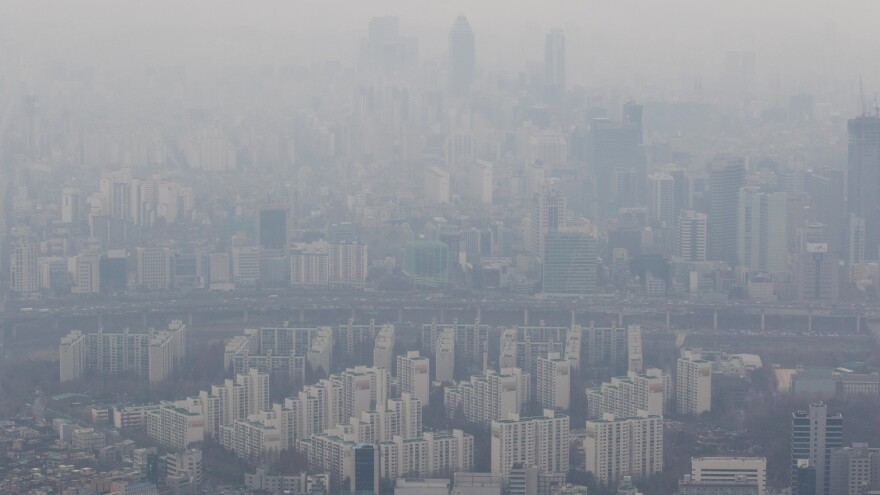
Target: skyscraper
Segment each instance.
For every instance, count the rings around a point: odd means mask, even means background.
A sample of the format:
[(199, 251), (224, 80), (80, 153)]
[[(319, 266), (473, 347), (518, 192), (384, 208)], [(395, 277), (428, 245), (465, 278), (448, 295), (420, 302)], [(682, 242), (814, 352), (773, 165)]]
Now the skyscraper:
[(540, 258), (544, 258), (545, 244), (545, 237), (548, 232), (555, 232), (566, 225), (566, 199), (564, 195), (554, 188), (546, 187), (531, 198), (531, 204), (529, 212), (529, 224), (527, 249), (534, 255)]
[(677, 244), (676, 249), (677, 255), (687, 261), (696, 262), (704, 262), (707, 258), (707, 219), (705, 214), (699, 213), (692, 210), (685, 210), (678, 216), (677, 227)]
[(710, 163), (709, 178), (709, 185), (711, 194), (708, 221), (708, 259), (724, 261), (731, 265), (735, 265), (737, 261), (736, 232), (739, 190), (745, 185), (745, 166), (742, 158), (729, 155), (722, 155), (717, 157)]
[(266, 208), (259, 211), (259, 240), (261, 248), (270, 249), (283, 249), (287, 243), (287, 213), (285, 209), (271, 208)]
[(458, 15), (449, 33), (449, 67), (450, 89), (453, 94), (460, 96), (467, 95), (475, 78), (475, 49), (474, 34), (466, 17)]
[(586, 232), (570, 229), (546, 232), (544, 240), (543, 275), (543, 292), (554, 293), (586, 294), (596, 292), (598, 288), (598, 270), (597, 245), (596, 238)]
[(369, 493), (378, 494), (379, 472), (379, 467), (378, 450), (374, 444), (358, 444), (353, 448), (354, 456), (354, 475), (351, 480), (351, 490), (355, 493)]
[(661, 172), (657, 172), (648, 176), (647, 184), (648, 200), (648, 210), (652, 221), (655, 221), (663, 225), (672, 225), (675, 219), (676, 212), (674, 209), (675, 204), (674, 187), (674, 180), (672, 175)]
[[(831, 495), (830, 488), (831, 453), (835, 449), (842, 448), (843, 420), (841, 413), (828, 414), (826, 403), (819, 402), (811, 404), (808, 411), (796, 411), (792, 416), (791, 465), (791, 486), (793, 495)], [(799, 465), (805, 462), (815, 468), (815, 493), (802, 493), (798, 489), (798, 477)]]
[(772, 273), (780, 272), (787, 269), (788, 242), (788, 213), (787, 194), (782, 192), (766, 193), (755, 187), (745, 187), (740, 189), (738, 196), (736, 232), (737, 257), (739, 265), (755, 271), (759, 270)]
[(640, 190), (645, 184), (645, 158), (642, 148), (642, 106), (628, 101), (624, 106), (623, 113), (624, 118), (622, 122), (615, 122), (607, 118), (595, 118), (591, 121), (587, 147), (587, 160), (595, 180), (596, 195), (601, 213), (607, 214), (622, 206), (636, 206), (642, 203)]
[(566, 53), (566, 40), (561, 29), (554, 29), (546, 35), (545, 42), (544, 67), (544, 80), (545, 96), (548, 101), (559, 102), (565, 94), (566, 84), (565, 59)]
[(849, 144), (848, 151), (847, 188), (846, 188), (848, 211), (856, 217), (862, 219), (865, 225), (864, 250), (867, 259), (876, 259), (878, 255), (878, 244), (880, 244), (880, 116), (862, 115), (848, 121)]

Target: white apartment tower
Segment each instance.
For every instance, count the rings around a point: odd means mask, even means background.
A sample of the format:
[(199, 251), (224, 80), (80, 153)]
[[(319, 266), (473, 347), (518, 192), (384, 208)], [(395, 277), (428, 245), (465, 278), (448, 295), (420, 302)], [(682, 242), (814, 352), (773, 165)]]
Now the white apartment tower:
[(421, 357), (419, 351), (408, 351), (406, 355), (397, 357), (397, 369), (398, 387), (400, 391), (412, 394), (415, 398), (419, 399), (424, 406), (429, 405), (430, 387), (430, 360), (426, 357)]
[(538, 467), (548, 473), (566, 473), (569, 468), (569, 451), (570, 447), (569, 434), (570, 426), (568, 417), (545, 408), (543, 416), (522, 418), (516, 414), (511, 414), (509, 419), (491, 421), (491, 473), (507, 477), (514, 464), (521, 464)]
[(636, 417), (618, 418), (609, 414), (598, 420), (587, 420), (586, 425), (586, 437), (584, 443), (586, 462), (586, 470), (594, 475), (598, 481), (606, 485), (618, 483), (625, 476), (630, 476), (634, 479), (642, 479), (660, 472), (663, 466), (663, 422), (661, 417), (643, 413)]
[(712, 374), (711, 363), (702, 359), (699, 353), (683, 350), (682, 357), (677, 360), (676, 391), (676, 404), (678, 412), (682, 414), (699, 414), (710, 411), (712, 395)]
[(567, 359), (562, 358), (559, 353), (551, 352), (546, 358), (538, 356), (537, 361), (537, 388), (538, 400), (542, 407), (557, 410), (566, 411), (570, 408), (571, 362)]

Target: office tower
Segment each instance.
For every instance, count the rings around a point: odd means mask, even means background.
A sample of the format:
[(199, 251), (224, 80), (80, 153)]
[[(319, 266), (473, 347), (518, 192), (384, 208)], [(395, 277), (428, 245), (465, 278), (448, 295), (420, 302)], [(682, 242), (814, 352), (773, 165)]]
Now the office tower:
[(166, 290), (172, 287), (172, 263), (171, 252), (169, 248), (147, 247), (139, 247), (136, 252), (137, 274), (137, 282), (139, 287), (146, 290)]
[(847, 219), (846, 228), (845, 246), (847, 255), (847, 260), (849, 264), (856, 264), (865, 262), (866, 258), (866, 237), (867, 233), (865, 219), (856, 215), (855, 213), (850, 213)]
[(10, 269), (11, 281), (10, 288), (12, 292), (22, 297), (28, 297), (36, 294), (39, 290), (39, 284), (37, 256), (37, 248), (36, 244), (22, 237), (14, 241), (10, 251)]
[(537, 360), (537, 382), (536, 389), (540, 405), (544, 408), (562, 411), (567, 411), (570, 406), (571, 374), (571, 362), (567, 359), (562, 358), (559, 353), (549, 353), (547, 357), (539, 356)]
[(560, 473), (545, 473), (539, 468), (535, 466), (530, 466), (518, 463), (514, 465), (507, 477), (506, 483), (507, 489), (506, 491), (507, 495), (551, 495), (560, 494), (565, 481), (565, 475)]
[(450, 89), (451, 93), (457, 96), (465, 96), (469, 93), (476, 74), (474, 33), (466, 17), (458, 16), (455, 20), (449, 34), (449, 67)]
[(848, 121), (847, 127), (849, 136), (846, 198), (849, 213), (864, 221), (864, 252), (867, 259), (873, 260), (877, 258), (880, 241), (880, 115), (862, 115)]
[(550, 231), (545, 234), (543, 263), (542, 292), (549, 293), (590, 294), (598, 291), (598, 272), (599, 268), (596, 237), (582, 230), (563, 228), (557, 231)]
[(566, 88), (566, 39), (561, 29), (554, 29), (545, 37), (544, 70), (544, 78), (545, 98), (550, 102), (560, 103), (565, 94)]
[(586, 425), (586, 437), (584, 443), (587, 471), (592, 473), (598, 481), (605, 485), (616, 484), (625, 476), (630, 476), (635, 480), (647, 478), (661, 472), (663, 465), (663, 421), (661, 417), (641, 412), (637, 417), (618, 418), (609, 414), (598, 420), (587, 420)]
[(429, 204), (440, 204), (449, 203), (450, 199), (450, 173), (436, 166), (432, 166), (425, 169), (424, 176), (424, 188), (423, 190), (425, 202)]
[(715, 158), (709, 165), (709, 177), (710, 199), (708, 222), (708, 259), (715, 261), (726, 261), (730, 266), (735, 266), (738, 258), (737, 249), (737, 230), (739, 190), (745, 185), (745, 165), (742, 158), (729, 155), (722, 155)]
[(329, 244), (328, 249), (328, 280), (331, 287), (365, 288), (366, 280), (368, 269), (368, 253), (366, 244), (357, 244), (342, 243), (338, 244)]
[(450, 329), (442, 331), (436, 342), (434, 357), (435, 365), (435, 382), (453, 382), (455, 367), (455, 344), (454, 331)]
[(379, 467), (378, 450), (375, 444), (359, 444), (353, 447), (354, 455), (354, 465), (353, 476), (351, 480), (351, 491), (355, 493), (369, 493), (378, 494), (379, 478)]
[(873, 493), (880, 488), (880, 449), (874, 448), (869, 448), (867, 443), (855, 443), (850, 447), (841, 448), (831, 452), (830, 493), (842, 495), (862, 495), (868, 493)]
[(255, 246), (243, 246), (233, 248), (232, 257), (232, 262), (233, 280), (235, 284), (246, 286), (255, 286), (260, 280), (260, 261), (261, 255), (260, 248)]
[(797, 287), (797, 296), (800, 301), (835, 301), (839, 299), (839, 275), (840, 267), (838, 255), (828, 252), (828, 243), (806, 243), (804, 251), (795, 257), (795, 271), (794, 276)]
[(683, 350), (682, 355), (677, 362), (676, 389), (676, 404), (678, 412), (682, 414), (699, 414), (710, 411), (712, 395), (712, 374), (711, 363), (702, 359), (699, 353)]
[(536, 192), (531, 199), (531, 205), (529, 210), (527, 248), (531, 254), (543, 259), (545, 247), (545, 237), (548, 232), (554, 232), (566, 226), (566, 199), (562, 193), (552, 186)]
[(788, 246), (788, 231), (789, 233), (787, 195), (783, 193), (766, 193), (755, 187), (744, 187), (739, 190), (737, 222), (737, 254), (739, 265), (754, 271), (777, 273), (787, 270)]
[(449, 249), (446, 243), (439, 241), (418, 240), (420, 241), (408, 241), (405, 248), (404, 267), (404, 273), (413, 280), (416, 287), (437, 288), (449, 283)]
[(287, 223), (287, 212), (285, 209), (271, 208), (264, 208), (259, 211), (258, 224), (258, 235), (260, 248), (269, 249), (284, 249), (287, 245), (288, 228)]
[(568, 145), (563, 134), (556, 132), (542, 131), (533, 135), (529, 138), (528, 159), (527, 163), (536, 164), (541, 164), (545, 170), (552, 171), (556, 170), (566, 165), (568, 161)]
[(429, 374), (430, 366), (430, 360), (426, 357), (420, 356), (419, 351), (408, 351), (405, 356), (397, 356), (397, 369), (398, 387), (401, 392), (412, 394), (415, 398), (419, 399), (424, 407), (429, 406), (430, 392), (430, 378)]
[(132, 179), (127, 170), (120, 170), (103, 174), (100, 180), (99, 187), (101, 202), (101, 211), (104, 215), (114, 219), (119, 219), (131, 222), (133, 221), (132, 204), (139, 204), (133, 200)]
[(641, 147), (642, 137), (641, 106), (632, 102), (627, 102), (624, 107), (624, 121), (615, 122), (607, 118), (595, 118), (591, 120), (587, 146), (587, 160), (595, 180), (595, 190), (600, 214), (607, 216), (621, 207), (639, 206), (642, 202), (642, 196), (639, 186), (644, 187), (646, 169), (644, 152)]
[[(810, 404), (808, 411), (798, 411), (792, 414), (791, 473), (791, 483), (793, 495), (835, 495), (830, 489), (831, 454), (834, 450), (842, 447), (843, 419), (841, 413), (829, 413), (824, 402)], [(804, 462), (815, 469), (815, 493), (803, 493), (798, 488), (799, 466)]]
[(81, 195), (79, 189), (70, 187), (65, 187), (62, 192), (61, 205), (61, 222), (69, 224), (78, 225), (82, 223), (82, 212)]
[(675, 189), (674, 179), (672, 175), (661, 172), (657, 172), (649, 175), (647, 179), (648, 205), (648, 211), (651, 220), (662, 225), (673, 225), (675, 217), (678, 212), (674, 210), (675, 204)]
[(477, 203), (487, 205), (493, 203), (493, 163), (489, 161), (477, 159), (468, 171), (468, 184), (471, 200)]
[(671, 393), (671, 377), (658, 369), (649, 369), (643, 374), (631, 372), (626, 376), (611, 378), (610, 382), (604, 382), (598, 387), (586, 390), (587, 406), (587, 417), (591, 419), (600, 419), (606, 414), (612, 414), (617, 417), (632, 417), (637, 416), (639, 411), (644, 411), (651, 415), (663, 416), (668, 404)]
[(569, 451), (570, 447), (569, 432), (570, 425), (568, 416), (545, 409), (543, 416), (531, 417), (521, 417), (517, 414), (511, 414), (508, 419), (492, 421), (491, 456), (491, 473), (507, 477), (516, 464), (535, 466), (547, 473), (566, 473), (569, 468)]
[(846, 171), (824, 168), (814, 168), (804, 173), (804, 192), (808, 194), (810, 199), (810, 210), (816, 220), (826, 226), (830, 251), (844, 255), (846, 251), (844, 244), (846, 238), (848, 213), (845, 199), (846, 193)]
[(743, 478), (747, 483), (756, 485), (758, 495), (766, 495), (766, 458), (760, 457), (701, 457), (692, 459), (691, 480), (695, 482), (735, 483)]
[(101, 272), (100, 274), (101, 257), (96, 253), (85, 253), (74, 258), (74, 285), (70, 292), (82, 294), (96, 293), (100, 292), (100, 284)]

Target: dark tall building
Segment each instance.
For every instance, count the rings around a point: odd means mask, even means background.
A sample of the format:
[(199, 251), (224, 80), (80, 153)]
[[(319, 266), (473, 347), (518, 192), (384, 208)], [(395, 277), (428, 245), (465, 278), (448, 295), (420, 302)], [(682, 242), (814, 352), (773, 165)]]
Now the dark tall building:
[(877, 259), (880, 242), (880, 116), (863, 115), (849, 120), (847, 125), (849, 137), (847, 183), (847, 203), (849, 212), (864, 221), (864, 252), (867, 259)]
[(351, 491), (355, 493), (369, 493), (378, 494), (379, 468), (378, 450), (374, 444), (359, 444), (354, 447), (354, 475), (351, 481)]
[(566, 86), (566, 70), (565, 66), (566, 48), (566, 40), (561, 29), (555, 29), (546, 35), (545, 43), (544, 66), (544, 80), (545, 96), (548, 101), (559, 103), (565, 94)]
[[(792, 414), (791, 465), (791, 481), (792, 495), (831, 495), (829, 489), (830, 485), (831, 451), (843, 447), (843, 419), (840, 413), (829, 414), (824, 403), (819, 402), (811, 404), (808, 411), (799, 411)], [(815, 493), (804, 493), (803, 489), (799, 490), (804, 474), (799, 471), (805, 463), (815, 468), (814, 484), (815, 488)]]
[(646, 176), (645, 156), (642, 147), (642, 137), (641, 106), (629, 101), (624, 107), (624, 118), (622, 122), (615, 122), (607, 118), (596, 118), (591, 121), (587, 149), (588, 160), (594, 180), (600, 216), (607, 216), (621, 207), (639, 206), (644, 196)]
[(285, 209), (268, 208), (260, 210), (259, 215), (258, 235), (261, 248), (272, 249), (282, 249), (286, 247), (287, 243), (287, 213)]
[(466, 17), (458, 16), (455, 21), (449, 34), (449, 65), (450, 89), (452, 93), (461, 96), (468, 94), (476, 75), (475, 62), (475, 44), (473, 31)]
[(717, 260), (724, 261), (733, 266), (737, 261), (737, 222), (739, 189), (745, 186), (745, 167), (743, 158), (728, 155), (717, 156), (710, 164), (709, 177), (710, 200), (708, 224), (708, 256), (710, 260)]

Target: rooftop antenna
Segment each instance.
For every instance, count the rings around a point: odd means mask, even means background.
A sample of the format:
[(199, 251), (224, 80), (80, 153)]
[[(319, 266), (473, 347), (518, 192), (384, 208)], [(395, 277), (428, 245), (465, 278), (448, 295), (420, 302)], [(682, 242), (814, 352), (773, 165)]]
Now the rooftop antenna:
[(859, 85), (860, 103), (860, 107), (862, 116), (868, 116), (867, 108), (865, 102), (865, 97), (864, 93), (862, 76), (860, 74), (859, 79)]

